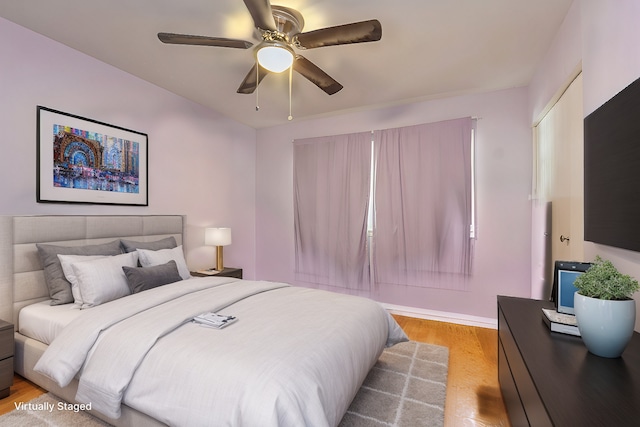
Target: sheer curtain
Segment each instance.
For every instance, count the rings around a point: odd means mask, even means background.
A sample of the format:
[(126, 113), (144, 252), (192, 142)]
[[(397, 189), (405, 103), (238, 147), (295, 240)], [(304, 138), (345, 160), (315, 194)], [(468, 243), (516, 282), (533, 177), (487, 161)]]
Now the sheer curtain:
[(471, 175), (471, 138), (474, 121), (470, 118), (452, 120), (375, 132), (375, 213), (373, 237), (373, 272), (376, 285), (387, 284), (465, 289), (466, 280), (446, 280), (447, 275), (469, 275), (471, 271), (472, 243), (470, 232), (472, 210), (471, 203), (472, 182)]
[(313, 284), (333, 286), (358, 291), (368, 291), (370, 287), (366, 239), (369, 196), (371, 157), (371, 132), (294, 140), (294, 193), (295, 267), (296, 279)]

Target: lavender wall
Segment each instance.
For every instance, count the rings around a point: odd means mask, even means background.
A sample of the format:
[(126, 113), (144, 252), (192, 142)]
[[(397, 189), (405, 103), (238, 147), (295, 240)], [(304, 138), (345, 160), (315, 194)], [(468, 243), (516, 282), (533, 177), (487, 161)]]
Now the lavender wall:
[[(67, 47), (0, 18), (0, 116), (2, 164), (0, 171), (0, 214), (187, 214), (185, 248), (189, 265), (194, 269), (213, 266), (214, 248), (204, 247), (204, 226), (231, 226), (233, 231), (233, 244), (225, 250), (225, 265), (243, 266), (247, 277), (253, 277), (255, 260), (255, 130), (238, 123)], [(147, 133), (149, 137), (149, 207), (129, 207), (86, 205), (37, 204), (35, 193), (36, 143), (36, 105), (44, 106)]]
[[(636, 0), (619, 0), (613, 5), (604, 0), (576, 0), (528, 88), (451, 98), (291, 123), (284, 126), (256, 131), (130, 75), (0, 18), (0, 87), (0, 118), (3, 166), (0, 170), (0, 214), (125, 214), (181, 213), (187, 215), (186, 255), (193, 269), (208, 266), (213, 258), (213, 249), (203, 247), (202, 228), (212, 225), (226, 225), (234, 228), (233, 245), (225, 249), (225, 264), (243, 266), (248, 277), (293, 282), (293, 223), (291, 141), (296, 138), (401, 126), (472, 115), (481, 117), (478, 126), (478, 237), (475, 254), (475, 269), (468, 292), (451, 292), (431, 289), (382, 295), (386, 303), (495, 319), (495, 295), (500, 294), (529, 296), (530, 228), (531, 126), (557, 92), (583, 64), (585, 116), (640, 75), (639, 29), (640, 5)], [(35, 109), (38, 104), (149, 133), (150, 149), (150, 206), (146, 208), (47, 204), (35, 203)], [(587, 243), (585, 250), (588, 258), (600, 254), (610, 258), (626, 272), (640, 278), (640, 254)]]
[(640, 17), (640, 3), (636, 0), (617, 0), (613, 2), (602, 0), (582, 0), (582, 26), (584, 81), (584, 112), (586, 116), (628, 85), (640, 76), (640, 28), (638, 24)]
[[(614, 2), (603, 0), (582, 0), (582, 23), (584, 92), (584, 111), (585, 117), (640, 76), (640, 25), (640, 3), (636, 0), (618, 0)], [(599, 255), (610, 260), (624, 273), (640, 279), (640, 253), (587, 242), (585, 246), (585, 256), (590, 260)], [(640, 297), (637, 293), (635, 297), (637, 307), (640, 314)], [(640, 315), (636, 319), (636, 330), (640, 332)]]
[[(576, 40), (580, 40), (579, 58), (582, 64), (583, 82), (583, 112), (585, 117), (640, 76), (640, 28), (637, 24), (640, 20), (640, 3), (636, 0), (620, 0), (613, 2), (605, 0), (576, 0), (572, 6), (545, 59), (540, 65), (530, 86), (530, 108), (532, 121), (538, 116), (544, 106), (571, 76), (571, 68), (576, 61)], [(585, 242), (585, 260), (593, 260), (597, 254), (610, 260), (624, 273), (640, 279), (640, 253), (591, 243)], [(635, 329), (640, 332), (640, 316), (637, 316)], [(636, 304), (640, 312), (640, 298), (636, 295)]]
[(335, 117), (293, 122), (283, 126), (259, 130), (257, 134), (256, 269), (258, 278), (293, 282), (293, 247), (292, 140), (298, 138), (381, 129), (469, 116), (479, 116), (477, 140), (478, 239), (475, 248), (474, 273), (470, 280), (468, 293), (431, 289), (412, 289), (383, 294), (380, 299), (386, 303), (426, 310), (433, 310), (492, 319), (496, 317), (496, 295), (502, 294), (529, 297), (530, 291), (530, 203), (528, 199), (531, 175), (531, 132), (527, 109), (527, 88), (516, 89), (423, 102), (390, 108), (347, 114)]
[[(582, 64), (581, 22), (580, 3), (577, 1), (572, 4), (555, 36), (552, 44), (541, 61), (528, 87), (529, 95), (529, 115), (532, 125), (536, 125), (555, 103), (581, 70)], [(551, 285), (548, 281), (552, 262), (551, 255), (547, 250), (548, 238), (541, 237), (549, 233), (551, 220), (548, 216), (548, 205), (535, 201), (532, 210), (532, 224), (531, 297), (540, 299), (546, 298), (551, 290)]]
[(569, 84), (581, 70), (582, 62), (581, 14), (580, 1), (575, 1), (570, 8), (554, 38), (553, 43), (546, 53), (538, 67), (529, 85), (529, 116), (532, 124), (536, 124), (540, 120)]

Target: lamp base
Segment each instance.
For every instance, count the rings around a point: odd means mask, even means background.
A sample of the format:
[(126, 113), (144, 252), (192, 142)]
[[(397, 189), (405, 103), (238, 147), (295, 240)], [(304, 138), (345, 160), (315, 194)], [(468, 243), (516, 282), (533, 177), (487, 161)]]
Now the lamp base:
[(214, 268), (218, 271), (222, 271), (224, 269), (223, 262), (223, 246), (216, 246), (216, 268)]

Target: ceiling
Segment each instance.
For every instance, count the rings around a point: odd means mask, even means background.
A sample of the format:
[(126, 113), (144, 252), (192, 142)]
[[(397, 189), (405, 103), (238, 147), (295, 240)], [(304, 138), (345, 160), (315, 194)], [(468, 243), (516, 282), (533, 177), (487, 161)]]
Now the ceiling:
[[(331, 97), (298, 74), (293, 73), (292, 92), (293, 120), (330, 115), (462, 94), (484, 92), (527, 85), (571, 5), (572, 0), (408, 0), (394, 2), (379, 0), (273, 0), (273, 4), (291, 7), (302, 13), (305, 23), (303, 32), (325, 27), (378, 18), (382, 25), (382, 40), (377, 42), (317, 48), (304, 51), (304, 55), (345, 87)], [(288, 73), (269, 74), (258, 87), (260, 111), (256, 111), (256, 95), (237, 94), (236, 90), (253, 64), (253, 50), (162, 44), (157, 37), (158, 31), (244, 39), (256, 44), (251, 17), (242, 0), (30, 0), (0, 2), (0, 16), (241, 122), (255, 128), (267, 127), (286, 123), (289, 112)]]

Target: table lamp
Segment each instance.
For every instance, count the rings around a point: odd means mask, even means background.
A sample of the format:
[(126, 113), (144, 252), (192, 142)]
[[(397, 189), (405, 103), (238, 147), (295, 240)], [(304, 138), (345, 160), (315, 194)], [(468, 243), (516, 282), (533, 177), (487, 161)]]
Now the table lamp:
[(216, 270), (221, 272), (224, 268), (223, 263), (223, 246), (230, 245), (232, 241), (231, 236), (231, 228), (206, 228), (205, 233), (205, 245), (216, 246)]

